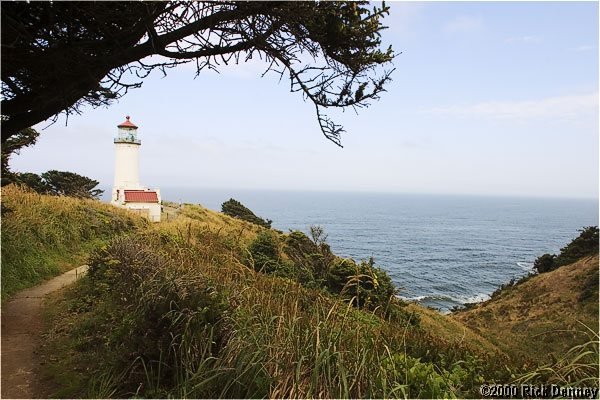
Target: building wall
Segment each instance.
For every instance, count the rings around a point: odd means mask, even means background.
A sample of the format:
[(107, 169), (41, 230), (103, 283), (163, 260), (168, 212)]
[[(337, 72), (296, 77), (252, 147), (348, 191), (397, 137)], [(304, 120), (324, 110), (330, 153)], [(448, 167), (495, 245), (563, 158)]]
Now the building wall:
[(115, 171), (114, 188), (141, 189), (139, 181), (139, 151), (140, 145), (131, 143), (115, 143)]
[(134, 212), (146, 217), (153, 222), (160, 222), (161, 216), (161, 203), (139, 203), (129, 202), (125, 204), (125, 208), (127, 208)]

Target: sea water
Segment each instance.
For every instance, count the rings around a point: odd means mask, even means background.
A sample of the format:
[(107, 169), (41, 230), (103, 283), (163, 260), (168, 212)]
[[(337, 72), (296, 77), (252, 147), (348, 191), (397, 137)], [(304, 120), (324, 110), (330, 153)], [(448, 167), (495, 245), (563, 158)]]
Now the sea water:
[(283, 231), (300, 230), (306, 233), (311, 225), (321, 225), (328, 235), (328, 242), (336, 255), (361, 260), (373, 257), (377, 265), (385, 269), (400, 290), (400, 296), (446, 312), (455, 306), (484, 300), (502, 284), (531, 273), (535, 258), (545, 253), (556, 253), (579, 234), (578, 230), (585, 226), (598, 225), (598, 200), (461, 196), (363, 193), (344, 193), (207, 189), (194, 189), (162, 188), (162, 198), (167, 200), (201, 204), (210, 209), (220, 211), (222, 203), (230, 198), (239, 200), (259, 216), (273, 221), (272, 226)]

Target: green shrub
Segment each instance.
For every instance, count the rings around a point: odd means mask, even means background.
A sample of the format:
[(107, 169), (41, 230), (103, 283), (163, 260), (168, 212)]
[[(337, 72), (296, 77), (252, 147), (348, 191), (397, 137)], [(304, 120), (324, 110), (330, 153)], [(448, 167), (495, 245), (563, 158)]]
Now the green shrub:
[(334, 293), (338, 293), (358, 307), (365, 307), (371, 309), (375, 309), (379, 307), (387, 309), (390, 301), (394, 299), (397, 293), (397, 289), (386, 272), (379, 267), (375, 267), (373, 257), (367, 261), (362, 261), (358, 264), (350, 259), (339, 259), (332, 263), (329, 268), (326, 283), (327, 289)]
[(534, 263), (534, 269), (539, 273), (543, 273), (551, 271), (558, 267), (555, 262), (556, 255), (552, 254), (544, 254), (536, 259)]
[(255, 215), (253, 212), (238, 201), (234, 199), (230, 199), (222, 204), (222, 212), (227, 215), (247, 221), (266, 228), (270, 228), (272, 221), (263, 219)]
[(275, 233), (266, 230), (259, 233), (254, 241), (252, 241), (248, 247), (249, 256), (247, 259), (247, 263), (257, 271), (263, 272), (268, 274), (272, 274), (283, 269), (282, 261), (279, 252), (279, 244), (278, 239)]
[(590, 226), (579, 230), (580, 234), (577, 238), (573, 239), (568, 245), (562, 248), (558, 256), (549, 254), (545, 254), (537, 258), (534, 263), (534, 268), (539, 273), (544, 273), (554, 270), (559, 267), (573, 263), (584, 257), (598, 254), (599, 250), (599, 231), (597, 226)]
[(285, 241), (284, 252), (294, 265), (294, 269), (298, 271), (302, 271), (302, 275), (312, 277), (310, 281), (302, 282), (303, 284), (316, 287), (323, 287), (325, 283), (328, 267), (336, 258), (326, 243), (322, 242), (317, 243), (308, 238), (305, 234), (299, 231), (292, 231), (286, 236)]
[(556, 258), (555, 262), (556, 266), (561, 266), (570, 264), (584, 257), (596, 254), (599, 252), (599, 230), (597, 226), (590, 226), (579, 230), (580, 234), (577, 238), (573, 239), (568, 245), (561, 249), (560, 253)]
[(162, 397), (173, 387), (183, 380), (188, 372), (197, 370), (199, 364), (214, 357), (226, 343), (228, 334), (226, 317), (230, 311), (228, 299), (213, 282), (196, 269), (183, 267), (168, 254), (158, 251), (144, 237), (119, 239), (95, 253), (90, 260), (88, 293), (92, 292), (96, 302), (103, 304), (93, 315), (93, 324), (83, 326), (79, 334), (87, 339), (80, 345), (96, 347), (101, 346), (105, 355), (110, 359), (110, 368), (119, 371), (126, 371), (119, 384), (118, 393), (133, 395), (139, 388), (139, 382), (149, 382), (149, 386), (144, 391), (147, 396)]
[(387, 372), (380, 375), (378, 384), (384, 388), (392, 384), (392, 386), (382, 391), (390, 396), (400, 398), (453, 398), (465, 383), (473, 382), (478, 383), (483, 382), (478, 368), (470, 369), (466, 362), (454, 364), (450, 371), (438, 367), (432, 363), (424, 362), (417, 358), (402, 354), (392, 354), (382, 362), (381, 368)]
[(333, 294), (340, 296), (357, 307), (363, 307), (373, 310), (379, 308), (388, 310), (390, 301), (395, 299), (397, 291), (391, 279), (385, 271), (375, 266), (372, 258), (368, 261), (363, 261), (358, 264), (353, 260), (337, 258), (325, 242), (322, 235), (318, 235), (316, 240), (309, 239), (303, 232), (293, 231), (281, 242), (278, 235), (271, 231), (263, 231), (257, 235), (256, 239), (249, 245), (245, 264), (258, 271), (288, 278), (296, 281), (307, 287), (322, 288)]

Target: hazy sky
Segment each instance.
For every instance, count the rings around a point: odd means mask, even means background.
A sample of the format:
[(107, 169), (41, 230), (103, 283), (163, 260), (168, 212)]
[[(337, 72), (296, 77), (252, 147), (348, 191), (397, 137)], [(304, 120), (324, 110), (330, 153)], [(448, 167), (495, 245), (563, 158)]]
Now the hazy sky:
[(128, 114), (139, 127), (142, 184), (152, 187), (243, 188), (364, 191), (537, 196), (598, 197), (599, 112), (598, 107), (598, 3), (555, 2), (453, 3), (448, 2), (392, 3), (382, 40), (401, 53), (396, 59), (393, 80), (379, 102), (356, 114), (350, 110), (334, 117), (348, 132), (343, 138), (344, 150), (335, 146), (321, 135), (312, 104), (303, 101), (299, 93), (289, 93), (289, 83), (272, 74), (260, 79), (264, 66), (257, 62), (224, 68), (220, 74), (207, 71), (194, 80), (194, 70), (186, 65), (170, 72), (165, 79), (157, 70), (144, 84), (107, 109), (85, 109), (83, 115), (71, 117), (66, 127), (64, 117), (43, 131), (37, 145), (12, 158), (12, 169), (39, 173), (51, 169), (73, 171), (99, 180), (102, 186), (112, 187), (116, 127)]

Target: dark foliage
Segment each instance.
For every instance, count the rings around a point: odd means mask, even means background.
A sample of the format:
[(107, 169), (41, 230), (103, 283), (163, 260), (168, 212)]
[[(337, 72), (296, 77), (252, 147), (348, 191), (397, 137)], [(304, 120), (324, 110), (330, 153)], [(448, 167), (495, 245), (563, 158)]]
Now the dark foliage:
[(29, 173), (18, 173), (14, 175), (14, 183), (24, 185), (36, 192), (40, 194), (50, 194), (51, 192), (49, 187), (47, 183), (40, 175), (33, 173)]
[(566, 246), (562, 248), (560, 253), (555, 260), (556, 265), (559, 266), (567, 265), (587, 256), (598, 254), (599, 248), (599, 230), (597, 226), (589, 226), (579, 230), (580, 235), (572, 241)]
[[(331, 251), (329, 245), (320, 237), (310, 239), (303, 233), (299, 231), (291, 231), (285, 238), (284, 252), (291, 261), (296, 271), (303, 271), (305, 276), (310, 276), (309, 281), (305, 282), (301, 281), (302, 284), (318, 287), (324, 287), (326, 283), (328, 268), (333, 262), (336, 257)], [(320, 228), (311, 227), (311, 231), (314, 229), (322, 229)]]
[(15, 174), (10, 171), (9, 166), (10, 157), (14, 154), (18, 154), (22, 148), (28, 147), (34, 145), (40, 133), (31, 128), (26, 128), (13, 135), (5, 141), (3, 141), (1, 148), (1, 175), (2, 173), (1, 185), (4, 186), (10, 183), (15, 183)]
[(255, 215), (253, 212), (238, 201), (234, 199), (230, 199), (222, 204), (222, 211), (223, 213), (232, 217), (241, 219), (245, 221), (250, 222), (263, 227), (270, 228), (272, 221), (263, 219)]
[(249, 245), (248, 250), (251, 257), (250, 261), (255, 270), (262, 272), (271, 274), (283, 270), (282, 261), (279, 255), (278, 240), (274, 233), (269, 231), (264, 231), (259, 233), (254, 241)]
[(555, 263), (556, 255), (552, 254), (544, 254), (536, 259), (534, 263), (534, 269), (539, 273), (543, 273), (551, 271), (556, 268)]
[[(188, 268), (182, 268), (180, 264), (157, 251), (143, 239), (122, 238), (112, 242), (110, 246), (96, 251), (90, 259), (88, 294), (77, 305), (80, 312), (92, 307), (92, 301), (100, 303), (95, 319), (89, 322), (103, 328), (94, 333), (90, 328), (86, 341), (79, 344), (79, 352), (86, 347), (103, 347), (111, 357), (107, 361), (114, 368), (127, 370), (118, 390), (131, 396), (139, 389), (139, 383), (151, 377), (163, 386), (174, 386), (183, 369), (196, 367), (203, 359), (216, 355), (227, 340), (227, 325), (224, 320), (231, 307), (227, 299), (214, 284), (199, 272)], [(190, 343), (203, 343), (203, 347), (190, 345)], [(159, 393), (154, 393), (154, 397), (166, 397)], [(107, 327), (119, 327), (109, 331)]]
[(2, 144), (23, 129), (62, 113), (80, 113), (84, 105), (100, 106), (108, 105), (131, 89), (140, 87), (144, 78), (157, 68), (165, 75), (168, 69), (184, 63), (194, 63), (198, 74), (207, 69), (217, 70), (223, 64), (244, 62), (257, 57), (266, 61), (266, 70), (289, 78), (291, 91), (300, 93), (315, 106), (318, 123), (324, 135), (339, 146), (342, 128), (322, 113), (325, 108), (338, 107), (360, 108), (379, 98), (390, 78), (391, 70), (379, 70), (390, 64), (394, 56), (392, 49), (381, 50), (382, 18), (388, 14), (388, 6), (374, 7), (367, 2), (196, 2), (170, 1), (166, 2), (2, 2), (1, 18), (1, 56), (6, 62), (2, 66)]
[(99, 182), (72, 172), (51, 170), (38, 175), (33, 173), (15, 173), (12, 178), (14, 183), (24, 185), (41, 194), (47, 194), (59, 196), (65, 196), (81, 198), (93, 198), (97, 199), (104, 191), (99, 189), (95, 189)]
[(87, 198), (98, 198), (104, 191), (99, 189), (94, 189), (99, 183), (99, 182), (72, 172), (51, 170), (41, 174), (42, 179), (47, 183), (50, 193), (56, 195), (63, 195), (72, 197)]
[[(380, 308), (387, 314), (391, 302), (395, 302), (395, 296), (397, 289), (386, 272), (380, 268), (375, 266), (372, 258), (368, 261), (357, 263), (351, 259), (343, 259), (334, 255), (325, 241), (322, 228), (310, 227), (313, 233), (313, 240), (309, 239), (305, 234), (299, 231), (293, 231), (288, 235), (282, 238), (270, 231), (261, 232), (248, 248), (248, 255), (246, 263), (258, 271), (292, 279), (308, 287), (321, 288), (350, 302), (355, 306), (372, 310)], [(314, 235), (319, 228), (322, 234)]]
[(535, 260), (534, 267), (539, 273), (549, 272), (559, 267), (573, 263), (584, 257), (599, 253), (599, 231), (597, 226), (589, 226), (579, 230), (580, 234), (577, 238), (573, 239), (568, 245), (562, 248), (558, 256), (547, 254), (542, 255)]

